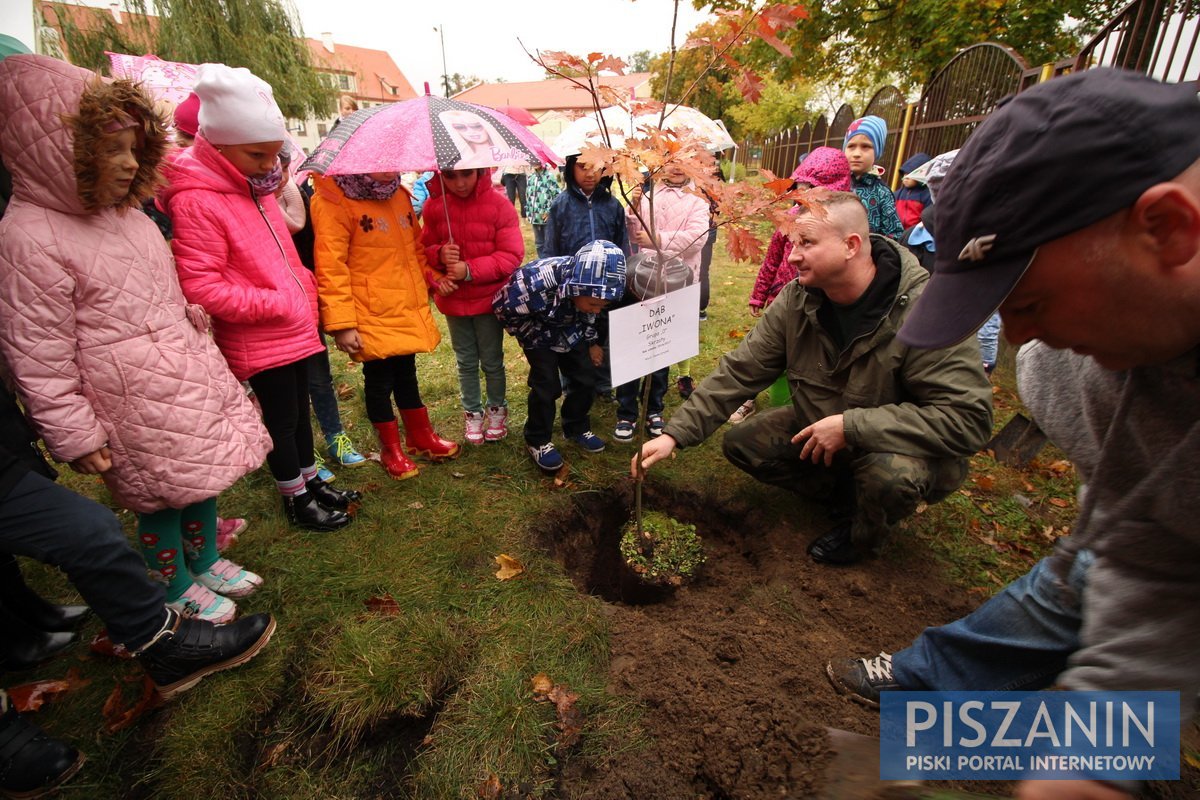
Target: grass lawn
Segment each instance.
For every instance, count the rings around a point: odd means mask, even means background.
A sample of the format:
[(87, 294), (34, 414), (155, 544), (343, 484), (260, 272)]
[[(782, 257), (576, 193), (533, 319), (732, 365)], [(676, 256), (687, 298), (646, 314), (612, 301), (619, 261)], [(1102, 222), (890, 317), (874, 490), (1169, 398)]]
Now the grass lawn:
[[(377, 464), (338, 471), (337, 486), (358, 488), (367, 494), (352, 526), (333, 534), (302, 533), (287, 526), (269, 473), (260, 469), (220, 497), (222, 514), (248, 517), (251, 526), (229, 556), (264, 576), (263, 589), (238, 604), (244, 612), (271, 611), (280, 622), (273, 643), (249, 666), (210, 678), (169, 706), (148, 712), (124, 731), (105, 733), (104, 703), (119, 685), (128, 703), (140, 689), (140, 670), (126, 661), (89, 655), (85, 644), (29, 675), (7, 676), (9, 685), (77, 670), (89, 683), (54, 700), (36, 715), (41, 726), (85, 750), (90, 762), (64, 793), (67, 798), (161, 797), (280, 798), (485, 797), (490, 775), (520, 796), (550, 796), (566, 749), (556, 747), (556, 706), (535, 700), (530, 679), (539, 673), (579, 694), (575, 709), (584, 735), (568, 757), (593, 761), (641, 744), (638, 705), (606, 691), (608, 663), (605, 602), (578, 592), (562, 567), (536, 546), (529, 531), (581, 493), (604, 491), (625, 480), (633, 447), (616, 445), (593, 457), (568, 444), (569, 479), (559, 487), (535, 470), (522, 444), (526, 367), (519, 348), (506, 342), (512, 433), (503, 443), (466, 448), (460, 460), (423, 467), (415, 480), (391, 482)], [(1070, 523), (1074, 508), (1074, 473), (1057, 455), (1044, 452), (1036, 466), (1019, 472), (977, 455), (969, 481), (952, 499), (918, 513), (909, 529), (947, 563), (951, 580), (983, 597), (1027, 568)], [(746, 301), (758, 265), (733, 264), (719, 247), (712, 271), (713, 298), (692, 371), (698, 381), (749, 329)], [(443, 325), (443, 342), (434, 353), (418, 357), (422, 394), (442, 435), (462, 440), (454, 357)], [(675, 484), (697, 488), (730, 480), (717, 435), (661, 469)], [(364, 415), (361, 372), (334, 352), (335, 384), (343, 384), (342, 418), (361, 451), (375, 450), (374, 434)], [(997, 428), (1017, 409), (1010, 360), (996, 375)], [(50, 596), (66, 601), (73, 595), (61, 576), (33, 564), (26, 571)], [(599, 403), (592, 414), (595, 431), (609, 440), (615, 420), (613, 405)], [(105, 502), (99, 482), (64, 471), (63, 483)], [(519, 559), (525, 571), (512, 581), (496, 579), (498, 554)], [(681, 400), (672, 387), (668, 397), (668, 417)], [(100, 626), (92, 622), (83, 635), (88, 640)], [(121, 515), (132, 535), (133, 514)]]

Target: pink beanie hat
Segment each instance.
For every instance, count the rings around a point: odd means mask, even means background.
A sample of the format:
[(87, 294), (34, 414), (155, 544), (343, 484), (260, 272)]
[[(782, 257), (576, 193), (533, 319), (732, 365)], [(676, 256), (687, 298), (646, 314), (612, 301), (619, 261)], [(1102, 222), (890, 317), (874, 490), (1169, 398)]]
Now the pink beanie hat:
[(814, 149), (802, 162), (791, 175), (792, 181), (811, 184), (815, 188), (819, 188), (835, 191), (852, 191), (851, 174), (847, 158), (841, 150), (822, 146)]
[(197, 134), (198, 126), (198, 117), (200, 105), (200, 98), (194, 91), (174, 109), (174, 123), (176, 129), (194, 138)]

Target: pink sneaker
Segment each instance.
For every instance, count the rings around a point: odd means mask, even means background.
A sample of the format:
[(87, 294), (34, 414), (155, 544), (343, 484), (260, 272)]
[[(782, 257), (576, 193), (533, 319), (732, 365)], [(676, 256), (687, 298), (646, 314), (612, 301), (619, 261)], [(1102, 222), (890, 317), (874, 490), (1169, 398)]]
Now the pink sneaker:
[(492, 406), (487, 408), (486, 417), (486, 428), (483, 434), (484, 441), (495, 442), (503, 439), (508, 435), (507, 422), (508, 410), (506, 406)]
[(201, 584), (213, 592), (229, 597), (244, 597), (254, 592), (262, 583), (261, 577), (224, 558), (220, 558), (207, 570), (193, 575), (195, 582)]
[(474, 445), (478, 445), (482, 444), (485, 438), (484, 428), (485, 422), (483, 412), (464, 412), (465, 426), (465, 439), (467, 443)]
[(166, 605), (183, 616), (197, 618), (218, 624), (232, 621), (236, 615), (236, 606), (234, 602), (211, 591), (199, 583), (193, 583), (180, 598)]
[(243, 518), (217, 518), (217, 547), (218, 553), (222, 553), (229, 547), (236, 543), (240, 534), (248, 528), (248, 521)]

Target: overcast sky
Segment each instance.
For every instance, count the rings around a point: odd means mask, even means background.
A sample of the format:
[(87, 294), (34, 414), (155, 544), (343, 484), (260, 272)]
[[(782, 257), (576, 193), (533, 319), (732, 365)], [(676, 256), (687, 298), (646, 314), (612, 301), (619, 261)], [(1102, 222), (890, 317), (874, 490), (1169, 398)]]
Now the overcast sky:
[[(624, 57), (643, 49), (656, 53), (669, 49), (673, 0), (512, 0), (508, 3), (491, 0), (293, 0), (306, 35), (320, 40), (322, 32), (331, 32), (336, 42), (388, 51), (419, 93), (425, 80), (436, 87), (442, 73), (442, 56), (437, 26), (444, 26), (447, 71), (488, 80), (526, 81), (541, 79), (541, 72), (522, 51), (518, 36), (529, 50), (561, 50), (577, 54), (597, 52)], [(32, 4), (25, 0), (0, 0), (0, 30), (32, 45)], [(681, 0), (676, 40), (680, 45), (705, 16), (693, 9), (690, 0)], [(90, 5), (108, 7), (108, 0), (85, 0)]]
[[(569, 0), (487, 0), (407, 0), (395, 3), (384, 0), (293, 0), (307, 36), (319, 39), (322, 32), (332, 32), (334, 41), (388, 51), (419, 93), (425, 80), (436, 86), (443, 71), (439, 35), (433, 28), (444, 25), (447, 72), (474, 75), (485, 80), (529, 81), (543, 76), (522, 50), (517, 38), (530, 50), (562, 50), (578, 54), (600, 52), (624, 57), (643, 49), (657, 53), (669, 49), (672, 0), (588, 0), (576, 3)], [(677, 40), (680, 44), (704, 16), (692, 8), (690, 0), (681, 0)]]

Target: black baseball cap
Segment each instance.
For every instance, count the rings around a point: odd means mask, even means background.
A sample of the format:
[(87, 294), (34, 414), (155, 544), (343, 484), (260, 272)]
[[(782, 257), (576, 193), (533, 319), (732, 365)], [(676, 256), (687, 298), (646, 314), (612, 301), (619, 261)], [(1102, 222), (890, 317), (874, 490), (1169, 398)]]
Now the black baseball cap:
[(1200, 157), (1200, 100), (1196, 81), (1169, 85), (1135, 72), (1100, 67), (1051, 80), (1008, 98), (974, 131), (953, 162), (936, 201), (936, 251), (933, 275), (898, 333), (903, 343), (920, 348), (945, 348), (973, 334), (1015, 287), (1042, 245), (1101, 220), (1130, 205), (1150, 186), (1177, 177)]

